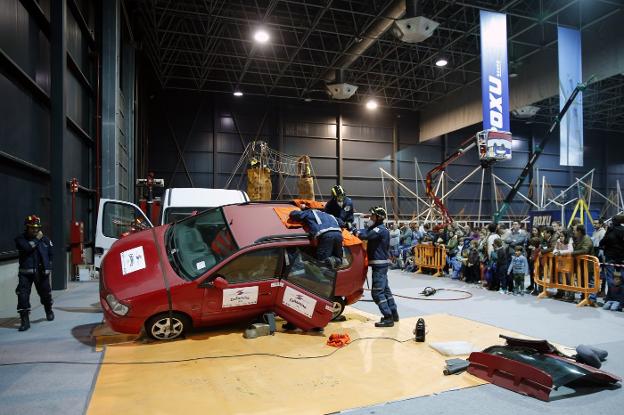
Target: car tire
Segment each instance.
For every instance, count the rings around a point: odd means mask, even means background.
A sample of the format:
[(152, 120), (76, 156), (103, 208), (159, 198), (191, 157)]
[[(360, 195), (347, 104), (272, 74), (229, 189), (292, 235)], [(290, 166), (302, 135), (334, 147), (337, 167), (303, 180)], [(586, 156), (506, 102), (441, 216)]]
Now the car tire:
[(173, 321), (173, 331), (170, 329), (169, 312), (156, 315), (150, 318), (145, 325), (145, 331), (150, 338), (157, 340), (171, 340), (179, 338), (185, 335), (191, 329), (191, 323), (189, 318), (183, 314), (175, 312), (171, 313), (171, 317)]
[(332, 316), (332, 321), (334, 321), (340, 317), (344, 311), (346, 305), (346, 301), (344, 297), (334, 297), (332, 301), (333, 301), (333, 304), (332, 309), (333, 307)]

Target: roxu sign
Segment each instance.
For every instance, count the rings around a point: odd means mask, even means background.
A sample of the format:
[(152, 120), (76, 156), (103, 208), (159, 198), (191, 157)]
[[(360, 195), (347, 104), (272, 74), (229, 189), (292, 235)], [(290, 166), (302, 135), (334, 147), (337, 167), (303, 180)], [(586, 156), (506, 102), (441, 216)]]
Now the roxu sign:
[(481, 55), (482, 89), (483, 125), (484, 130), (495, 130), (510, 131), (507, 54), (506, 14), (480, 11), (481, 35)]

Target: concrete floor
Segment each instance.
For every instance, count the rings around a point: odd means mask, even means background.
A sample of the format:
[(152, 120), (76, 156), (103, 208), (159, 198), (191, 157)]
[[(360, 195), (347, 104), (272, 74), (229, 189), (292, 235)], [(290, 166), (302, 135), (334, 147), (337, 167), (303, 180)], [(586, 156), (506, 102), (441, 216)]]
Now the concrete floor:
[[(533, 296), (515, 297), (502, 295), (448, 279), (390, 271), (390, 284), (394, 292), (414, 297), (425, 287), (464, 289), (474, 294), (471, 299), (459, 301), (417, 301), (398, 298), (399, 310), (402, 317), (423, 316), (436, 313), (447, 313), (501, 327), (538, 338), (545, 338), (564, 345), (590, 344), (609, 350), (610, 356), (602, 368), (620, 376), (624, 375), (624, 313), (611, 312), (590, 308), (578, 308), (572, 304), (551, 300), (538, 300)], [(18, 324), (14, 310), (0, 310), (0, 364), (29, 360), (78, 361), (96, 363), (101, 359), (101, 353), (95, 352), (89, 338), (90, 330), (102, 320), (101, 312), (97, 311), (98, 283), (72, 283), (66, 292), (55, 293), (55, 322), (46, 322), (41, 306), (32, 312), (32, 329), (22, 334), (16, 330)], [(525, 397), (492, 385), (447, 392), (436, 395), (346, 411), (351, 414), (434, 414), (463, 413), (494, 414), (508, 413), (519, 414), (545, 414), (572, 411), (576, 413), (619, 413), (624, 405), (624, 394), (621, 389), (594, 391), (573, 391), (565, 389), (553, 393), (555, 399), (548, 403)], [(84, 414), (97, 372), (97, 365), (77, 365), (40, 364), (36, 365), (12, 365), (0, 366), (0, 414)], [(376, 306), (370, 302), (358, 302), (357, 308), (378, 314)], [(452, 297), (453, 292), (440, 292), (437, 297)]]

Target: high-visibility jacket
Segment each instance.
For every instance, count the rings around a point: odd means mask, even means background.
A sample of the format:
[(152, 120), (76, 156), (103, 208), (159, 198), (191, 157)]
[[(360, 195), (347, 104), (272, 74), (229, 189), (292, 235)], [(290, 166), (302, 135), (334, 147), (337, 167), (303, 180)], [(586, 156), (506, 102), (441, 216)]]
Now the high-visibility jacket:
[(359, 230), (357, 235), (360, 239), (368, 241), (367, 246), (368, 263), (373, 266), (377, 265), (378, 266), (387, 265), (390, 263), (389, 258), (389, 248), (390, 234), (388, 229), (381, 223), (365, 229)]
[(345, 196), (342, 206), (339, 205), (336, 198), (332, 198), (326, 203), (324, 211), (328, 213), (341, 220), (345, 223), (353, 223), (354, 219), (354, 212), (353, 203), (351, 199)]
[(290, 212), (289, 217), (293, 220), (302, 223), (305, 230), (312, 236), (316, 238), (327, 232), (334, 231), (342, 232), (339, 224), (339, 220), (335, 217), (325, 212), (314, 209), (308, 209), (306, 210), (294, 210)]

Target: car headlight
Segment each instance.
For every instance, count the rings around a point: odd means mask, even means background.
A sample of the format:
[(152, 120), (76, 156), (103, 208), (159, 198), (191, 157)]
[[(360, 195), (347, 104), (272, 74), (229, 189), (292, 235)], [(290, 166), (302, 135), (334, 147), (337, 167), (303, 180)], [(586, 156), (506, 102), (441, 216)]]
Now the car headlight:
[(129, 312), (129, 307), (125, 305), (116, 299), (116, 298), (113, 294), (109, 294), (106, 296), (106, 300), (111, 309), (114, 313), (119, 315), (124, 316)]

